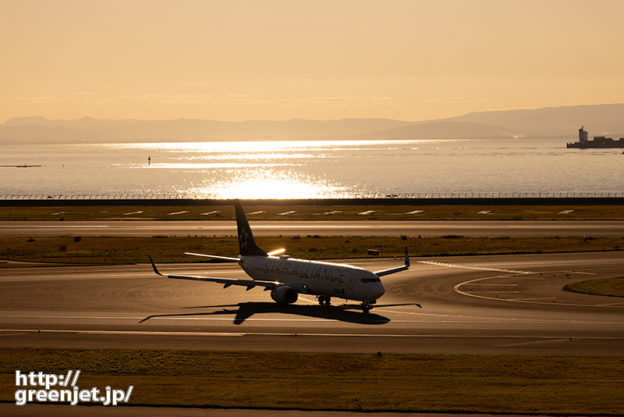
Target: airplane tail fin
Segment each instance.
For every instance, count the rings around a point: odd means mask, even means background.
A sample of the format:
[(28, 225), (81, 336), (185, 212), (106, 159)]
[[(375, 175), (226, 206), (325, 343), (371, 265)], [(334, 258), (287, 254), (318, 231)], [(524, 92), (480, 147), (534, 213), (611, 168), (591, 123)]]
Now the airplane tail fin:
[(268, 256), (263, 250), (259, 248), (255, 242), (252, 232), (241, 204), (239, 200), (236, 200), (235, 203), (237, 224), (240, 255), (245, 256)]

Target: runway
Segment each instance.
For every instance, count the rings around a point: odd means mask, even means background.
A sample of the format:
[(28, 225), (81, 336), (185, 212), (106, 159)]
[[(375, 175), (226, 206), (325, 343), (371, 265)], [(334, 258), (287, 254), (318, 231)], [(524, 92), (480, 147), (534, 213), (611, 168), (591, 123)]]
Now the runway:
[[(452, 235), (475, 236), (624, 236), (624, 221), (447, 221), (255, 221), (251, 220), (251, 224), (254, 234), (259, 236), (298, 235), (317, 234), (327, 236), (333, 235), (394, 236), (404, 235), (411, 236), (435, 236)], [(68, 235), (95, 236), (148, 236), (156, 235), (199, 236), (236, 236), (236, 221), (227, 221), (4, 221), (0, 222), (0, 236), (49, 236)]]
[[(622, 276), (624, 257), (621, 252), (597, 253), (429, 258), (413, 258), (411, 270), (383, 278), (386, 293), (369, 315), (364, 315), (355, 303), (343, 307), (344, 300), (334, 299), (331, 307), (318, 306), (312, 296), (301, 296), (295, 305), (283, 307), (275, 304), (262, 289), (224, 288), (217, 284), (157, 278), (147, 264), (129, 266), (0, 268), (0, 346), (107, 348), (148, 348), (374, 352), (532, 354), (565, 355), (621, 355), (624, 350), (624, 299), (571, 293), (561, 289), (566, 283), (591, 278)], [(223, 277), (245, 277), (237, 265), (161, 264), (161, 272)], [(400, 264), (400, 260), (373, 259), (353, 263), (375, 270)]]

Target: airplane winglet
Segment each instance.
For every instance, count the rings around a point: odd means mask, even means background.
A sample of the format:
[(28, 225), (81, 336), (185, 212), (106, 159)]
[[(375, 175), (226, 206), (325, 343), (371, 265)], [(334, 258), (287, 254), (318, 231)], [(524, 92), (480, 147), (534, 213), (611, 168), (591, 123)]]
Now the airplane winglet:
[(410, 261), (408, 253), (408, 249), (406, 245), (404, 249), (405, 253), (405, 256), (404, 263), (406, 267), (409, 267), (410, 265)]
[(157, 268), (150, 255), (148, 255), (149, 260), (152, 266), (155, 273), (160, 276), (165, 276), (159, 272)]

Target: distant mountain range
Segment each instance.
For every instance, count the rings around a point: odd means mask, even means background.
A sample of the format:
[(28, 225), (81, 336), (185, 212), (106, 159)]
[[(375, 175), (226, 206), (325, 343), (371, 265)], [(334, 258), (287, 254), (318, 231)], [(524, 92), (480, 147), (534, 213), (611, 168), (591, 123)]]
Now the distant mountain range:
[(309, 139), (458, 139), (549, 138), (574, 139), (579, 126), (584, 125), (591, 135), (610, 135), (614, 137), (624, 136), (624, 103), (586, 106), (553, 107), (529, 110), (489, 111), (471, 113), (461, 116), (444, 119), (416, 122), (382, 119), (301, 120), (228, 122), (196, 119), (158, 120), (139, 120), (133, 119), (117, 120), (85, 118), (70, 120), (51, 120), (40, 117), (13, 118), (0, 126), (0, 143), (86, 143), (150, 141), (258, 140)]

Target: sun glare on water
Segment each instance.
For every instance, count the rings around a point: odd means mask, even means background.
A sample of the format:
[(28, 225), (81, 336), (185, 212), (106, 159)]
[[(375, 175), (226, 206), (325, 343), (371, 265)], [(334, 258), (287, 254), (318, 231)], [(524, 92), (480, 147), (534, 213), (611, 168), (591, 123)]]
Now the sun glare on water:
[(238, 198), (247, 199), (282, 199), (315, 198), (329, 198), (347, 195), (347, 191), (342, 187), (331, 185), (324, 181), (307, 178), (293, 172), (274, 172), (270, 170), (254, 170), (241, 176), (212, 183), (206, 180), (204, 185), (190, 190), (191, 195), (195, 198), (205, 198), (228, 199)]
[(322, 140), (310, 141), (199, 142), (145, 143), (114, 145), (117, 149), (146, 149), (152, 156), (150, 164), (130, 164), (132, 168), (141, 169), (158, 170), (153, 175), (162, 176), (167, 171), (184, 171), (197, 178), (179, 188), (179, 192), (193, 198), (231, 199), (235, 198), (252, 199), (344, 198), (355, 195), (355, 190), (350, 190), (342, 184), (331, 181), (321, 172), (314, 174), (305, 168), (315, 164), (320, 160), (332, 156), (337, 148), (357, 148), (365, 145), (370, 146), (375, 141), (346, 141), (338, 142)]

